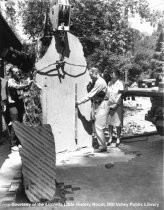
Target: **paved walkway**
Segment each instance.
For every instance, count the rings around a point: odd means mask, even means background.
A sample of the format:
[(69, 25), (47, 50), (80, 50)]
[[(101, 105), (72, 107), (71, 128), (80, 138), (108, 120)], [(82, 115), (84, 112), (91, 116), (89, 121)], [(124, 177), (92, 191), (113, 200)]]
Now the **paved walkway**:
[[(61, 153), (57, 155), (57, 175), (58, 187), (62, 193), (65, 204), (64, 207), (61, 203), (37, 204), (33, 204), (28, 203), (23, 194), (19, 194), (19, 199), (13, 206), (9, 205), (6, 209), (26, 209), (43, 210), (64, 209), (118, 209), (122, 210), (127, 209), (131, 210), (135, 209), (140, 210), (140, 209), (153, 210), (155, 209), (162, 210), (163, 208), (163, 141), (162, 136), (156, 136), (142, 137), (127, 141), (127, 143), (123, 142), (119, 148), (109, 148), (107, 153), (95, 154), (91, 148), (84, 148), (78, 151), (69, 153)], [(9, 156), (15, 159), (17, 156), (17, 161), (16, 168), (19, 168), (20, 161), (16, 153), (15, 156)]]
[(11, 153), (10, 149), (10, 145), (8, 139), (4, 137), (3, 144), (0, 145), (0, 204), (10, 203), (15, 202), (16, 194), (18, 188), (22, 180), (21, 177), (21, 159), (19, 155), (19, 152), (13, 152)]
[[(70, 185), (74, 188), (79, 190), (73, 192), (73, 194), (66, 193), (67, 201), (67, 205), (74, 205), (74, 209), (82, 208), (87, 209), (128, 209), (151, 209), (153, 210), (157, 208), (163, 210), (162, 206), (163, 198), (162, 200), (163, 188), (163, 142), (161, 137), (153, 136), (148, 138), (148, 140), (124, 144), (120, 145), (120, 150), (117, 148), (109, 149), (109, 153), (92, 156), (88, 157), (89, 161), (84, 158), (87, 161), (82, 160), (75, 164), (69, 164), (70, 160), (66, 161), (63, 165), (57, 168), (57, 179), (66, 184), (64, 185)], [(112, 167), (107, 167), (110, 163), (114, 164)]]

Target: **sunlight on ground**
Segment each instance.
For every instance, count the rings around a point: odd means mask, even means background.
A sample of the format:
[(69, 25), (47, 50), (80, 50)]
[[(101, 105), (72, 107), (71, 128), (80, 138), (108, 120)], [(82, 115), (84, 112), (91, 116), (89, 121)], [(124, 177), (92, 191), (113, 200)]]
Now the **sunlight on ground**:
[(78, 167), (89, 167), (94, 166), (103, 165), (107, 163), (122, 162), (127, 162), (136, 156), (133, 154), (127, 154), (119, 148), (117, 147), (108, 147), (108, 151), (103, 153), (94, 153), (94, 152), (93, 148), (84, 148), (78, 151), (72, 152), (68, 152), (57, 154), (57, 158), (56, 163), (57, 167), (75, 166)]
[[(21, 158), (19, 154), (19, 152), (12, 152), (5, 161), (0, 169), (0, 204), (6, 201), (9, 202), (13, 202), (15, 198), (15, 193), (18, 188), (21, 181), (21, 167), (22, 163), (21, 162)], [(10, 194), (10, 196), (7, 196), (7, 194)]]

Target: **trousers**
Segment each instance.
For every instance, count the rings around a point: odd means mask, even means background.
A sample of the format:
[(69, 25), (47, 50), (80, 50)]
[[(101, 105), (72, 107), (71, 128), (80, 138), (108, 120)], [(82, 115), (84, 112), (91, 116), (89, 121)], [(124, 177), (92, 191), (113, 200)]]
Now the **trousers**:
[[(14, 106), (10, 107), (9, 109), (11, 121), (13, 123), (15, 121), (19, 121), (18, 112), (17, 108)], [(11, 129), (10, 133), (11, 143), (11, 147), (19, 145), (19, 141), (16, 135), (15, 134), (12, 124), (11, 126), (10, 130)]]
[(101, 147), (106, 147), (106, 141), (104, 131), (106, 127), (106, 123), (108, 114), (107, 105), (107, 101), (103, 100), (102, 102), (94, 103), (92, 105), (92, 113), (94, 121), (94, 126), (96, 135), (99, 145), (103, 146)]
[[(23, 108), (21, 103), (16, 104), (16, 103), (12, 104), (9, 104), (9, 110), (11, 123), (15, 122), (16, 121), (22, 122), (23, 112)], [(20, 142), (15, 133), (12, 125), (11, 124), (10, 133), (11, 143), (11, 147), (16, 146), (17, 146), (21, 143)]]

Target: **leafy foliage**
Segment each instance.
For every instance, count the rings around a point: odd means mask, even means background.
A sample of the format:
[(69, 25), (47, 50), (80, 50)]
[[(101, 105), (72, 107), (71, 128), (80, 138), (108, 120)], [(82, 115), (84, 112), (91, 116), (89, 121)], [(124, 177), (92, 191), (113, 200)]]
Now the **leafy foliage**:
[[(139, 40), (141, 35), (138, 31), (129, 27), (128, 22), (128, 14), (131, 13), (132, 14), (139, 13), (141, 18), (151, 21), (152, 24), (157, 21), (159, 14), (155, 13), (151, 14), (147, 1), (135, 0), (102, 1), (91, 0), (82, 0), (80, 1), (75, 1), (71, 19), (73, 24), (71, 28), (72, 33), (79, 37), (83, 45), (85, 55), (89, 64), (98, 66), (101, 70), (106, 75), (114, 68), (119, 68), (123, 74), (127, 69), (130, 69), (130, 77), (134, 77), (142, 72), (143, 65), (146, 69), (146, 64), (142, 63), (143, 62), (137, 63), (135, 62), (141, 58), (133, 53), (136, 49), (135, 43)], [(154, 44), (150, 47), (148, 43), (143, 43), (143, 47), (147, 46), (147, 51), (144, 55), (149, 54), (149, 58), (147, 57), (146, 63), (148, 63), (152, 55), (152, 51)], [(129, 59), (127, 55), (130, 52), (136, 57), (135, 61), (131, 55)]]
[(28, 34), (34, 39), (36, 39), (42, 30), (43, 26), (43, 24), (46, 12), (49, 7), (49, 0), (43, 0), (45, 1), (39, 0), (25, 0), (19, 2), (20, 14), (22, 17), (23, 24), (24, 28), (26, 34)]
[(158, 80), (159, 79), (160, 81), (160, 74), (162, 71), (162, 69), (164, 65), (164, 32), (162, 24), (163, 26), (164, 24), (164, 19), (159, 25), (158, 29), (159, 35), (158, 40), (157, 38), (156, 48), (155, 53), (154, 51), (153, 57), (151, 61), (153, 71), (152, 73), (152, 77), (154, 77)]
[(94, 0), (81, 0), (76, 3), (73, 9), (72, 16), (71, 20), (73, 24), (71, 28), (72, 33), (76, 36), (79, 37), (84, 47), (84, 51), (86, 57), (94, 53), (95, 49), (99, 48), (100, 51), (105, 49), (118, 54), (124, 52), (124, 48), (128, 48), (127, 42), (130, 42), (130, 32), (128, 29), (128, 25), (126, 19), (127, 18), (123, 19), (121, 12), (121, 5), (119, 5), (119, 1), (113, 1), (103, 2), (99, 0), (98, 1)]
[(41, 91), (34, 82), (30, 88), (29, 90), (23, 92), (24, 105), (25, 109), (25, 113), (23, 117), (23, 121), (26, 125), (31, 126), (37, 126), (42, 125), (42, 109), (40, 95), (41, 95), (40, 92)]
[(20, 38), (19, 33), (17, 31), (16, 26), (18, 23), (19, 19), (17, 15), (16, 9), (16, 5), (14, 0), (9, 0), (7, 1), (4, 0), (0, 1), (0, 12), (3, 13), (1, 14), (5, 16), (5, 19), (15, 34), (16, 34), (18, 38)]
[(144, 34), (138, 33), (136, 33), (136, 38), (134, 42), (132, 65), (132, 66), (129, 70), (129, 77), (130, 81), (134, 81), (134, 78), (141, 80), (145, 79), (146, 78), (150, 78), (152, 74), (153, 70), (152, 60), (156, 46), (157, 40), (159, 36), (159, 26), (158, 28), (153, 34), (149, 36)]

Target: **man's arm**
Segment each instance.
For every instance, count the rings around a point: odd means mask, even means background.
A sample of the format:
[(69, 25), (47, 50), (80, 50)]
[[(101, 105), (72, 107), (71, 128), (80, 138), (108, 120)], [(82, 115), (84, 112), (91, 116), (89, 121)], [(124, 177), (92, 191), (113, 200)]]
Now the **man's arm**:
[(14, 79), (9, 79), (8, 83), (8, 87), (17, 89), (18, 90), (24, 90), (26, 88), (31, 86), (29, 85), (31, 85), (33, 81), (32, 80), (27, 84), (17, 84)]
[(77, 105), (79, 105), (86, 102), (92, 98), (97, 94), (104, 89), (104, 85), (103, 85), (100, 83), (98, 83), (96, 82), (93, 88), (81, 101), (77, 102)]

